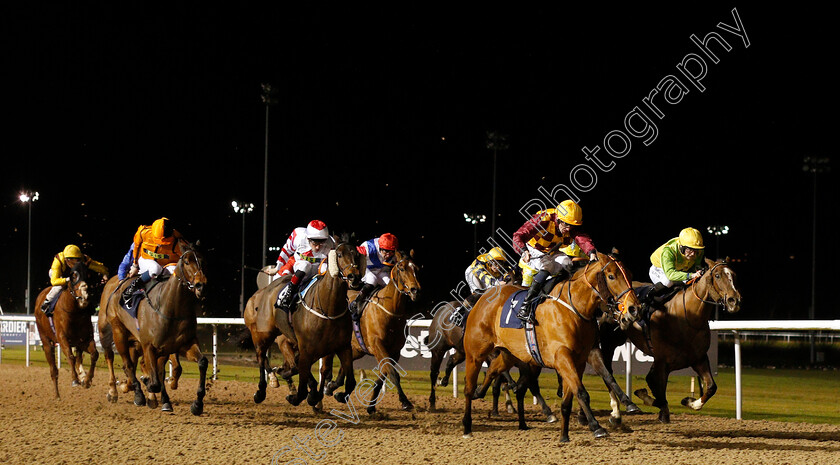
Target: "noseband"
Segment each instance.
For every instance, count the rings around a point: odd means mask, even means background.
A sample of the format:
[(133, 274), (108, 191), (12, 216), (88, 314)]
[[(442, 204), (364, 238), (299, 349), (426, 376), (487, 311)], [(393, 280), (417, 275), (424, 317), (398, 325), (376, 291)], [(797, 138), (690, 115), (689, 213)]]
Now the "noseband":
[[(175, 277), (179, 280), (179, 284), (185, 286), (188, 290), (193, 291), (196, 286), (195, 279), (199, 274), (203, 274), (201, 263), (196, 252), (191, 249), (187, 249), (181, 256), (178, 262), (176, 269)], [(184, 267), (187, 255), (191, 253), (194, 255), (196, 264), (198, 270), (193, 274), (191, 279), (186, 278)]]
[[(607, 306), (612, 312), (616, 319), (622, 315), (626, 314), (629, 306), (627, 302), (633, 289), (629, 279), (622, 265), (614, 258), (608, 255), (609, 260), (617, 266), (626, 282), (627, 288), (616, 296), (614, 296), (610, 293), (609, 297), (605, 299), (597, 289), (585, 278), (588, 285), (592, 290)], [(609, 263), (602, 266), (598, 273), (604, 275), (604, 270)], [(585, 277), (589, 266), (588, 262), (584, 271), (584, 277)]]
[[(401, 273), (397, 272), (397, 267), (402, 263), (409, 260), (409, 257), (404, 257), (393, 267), (390, 273), (391, 280), (395, 282), (395, 286), (400, 293), (407, 296), (411, 297), (411, 291), (402, 279), (398, 279)], [(397, 282), (400, 285), (396, 285)]]

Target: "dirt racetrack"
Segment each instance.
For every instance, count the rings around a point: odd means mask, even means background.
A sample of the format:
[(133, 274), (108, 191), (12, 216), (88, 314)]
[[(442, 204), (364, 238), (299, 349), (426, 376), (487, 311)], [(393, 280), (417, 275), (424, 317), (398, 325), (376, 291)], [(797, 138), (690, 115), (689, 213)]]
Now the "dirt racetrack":
[[(358, 425), (327, 413), (315, 415), (306, 404), (294, 408), (285, 402), (286, 388), (269, 389), (266, 401), (256, 406), (252, 399), (256, 384), (233, 381), (218, 381), (209, 388), (203, 416), (195, 417), (188, 412), (198, 380), (184, 379), (179, 389), (171, 394), (175, 411), (171, 414), (132, 405), (133, 395), (122, 395), (116, 405), (106, 402), (105, 370), (97, 372), (92, 389), (71, 388), (67, 369), (60, 370), (61, 401), (52, 399), (47, 368), (0, 364), (0, 463), (18, 464), (127, 463), (197, 464), (234, 463), (270, 464), (277, 450), (289, 448), (275, 463), (288, 463), (298, 456), (304, 463), (364, 463), (452, 463), (463, 464), (550, 463), (669, 464), (727, 463), (738, 464), (840, 464), (840, 426), (738, 420), (672, 413), (671, 425), (660, 425), (649, 406), (642, 415), (626, 416), (624, 428), (610, 431), (609, 438), (596, 440), (587, 429), (572, 422), (570, 444), (558, 444), (559, 424), (546, 424), (535, 406), (526, 405), (530, 431), (517, 431), (515, 415), (504, 414), (502, 419), (488, 419), (489, 401), (476, 401), (473, 438), (461, 438), (462, 400), (443, 395), (437, 400), (441, 413), (427, 413), (427, 399), (414, 396), (417, 412), (399, 412), (395, 394), (389, 392), (378, 407), (380, 413), (375, 419), (359, 408)], [(335, 420), (336, 430), (321, 429), (321, 438), (334, 446), (325, 448), (316, 437), (316, 424), (325, 419)], [(347, 411), (347, 407), (328, 398), (326, 408)], [(597, 411), (598, 420), (607, 428), (607, 411)], [(296, 450), (295, 436), (303, 446)], [(307, 446), (314, 458), (301, 450)]]

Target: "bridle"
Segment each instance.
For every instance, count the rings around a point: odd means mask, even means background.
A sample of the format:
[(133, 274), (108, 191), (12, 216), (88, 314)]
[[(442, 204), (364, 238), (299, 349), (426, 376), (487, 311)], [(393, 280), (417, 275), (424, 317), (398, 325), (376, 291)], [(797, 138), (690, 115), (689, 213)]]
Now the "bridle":
[[(196, 252), (192, 248), (188, 248), (180, 257), (176, 269), (175, 277), (178, 279), (180, 285), (185, 286), (188, 290), (193, 291), (195, 288), (197, 283), (195, 282), (196, 278), (199, 274), (203, 274), (201, 263)], [(188, 254), (193, 254), (198, 269), (192, 276), (191, 278), (186, 278), (186, 274), (184, 268), (184, 263), (186, 262), (186, 258)]]
[[(719, 296), (717, 301), (706, 300), (698, 295), (696, 290), (696, 286), (701, 280), (703, 276), (708, 273), (712, 273), (719, 266), (727, 266), (726, 262), (718, 262), (706, 271), (702, 272), (700, 277), (694, 279), (689, 282), (692, 293), (697, 300), (703, 303), (715, 306), (725, 306), (726, 293), (719, 290), (715, 282), (716, 281), (714, 276), (710, 276), (712, 287), (711, 285), (711, 290), (707, 288), (705, 296), (707, 299), (712, 289)], [(683, 293), (683, 301), (684, 315), (687, 321), (688, 321), (685, 291)]]
[[(607, 255), (610, 261), (602, 265), (600, 270), (598, 270), (598, 274), (605, 275), (604, 269), (611, 263), (614, 263), (620, 271), (628, 287), (616, 296), (611, 294), (606, 298), (588, 279), (588, 272), (591, 262), (588, 262), (583, 272), (583, 277), (584, 281), (599, 299), (604, 302), (613, 315), (614, 319), (619, 320), (622, 315), (626, 314), (629, 307), (628, 299), (633, 291), (632, 286), (626, 272), (620, 262), (611, 256)], [(568, 284), (567, 289), (569, 304), (567, 305), (561, 300), (552, 296), (548, 296), (556, 300), (574, 312), (579, 317), (585, 321), (592, 321), (592, 317), (588, 318), (582, 315), (574, 306), (571, 291), (571, 278), (564, 285)], [(562, 295), (562, 287), (560, 293)]]
[[(397, 269), (399, 265), (406, 261), (410, 261), (410, 257), (406, 256), (396, 263), (392, 268), (390, 274), (391, 279), (395, 284), (395, 286), (400, 293), (406, 296), (411, 296), (411, 289), (407, 285), (404, 280), (398, 278), (401, 273), (398, 272)], [(396, 283), (400, 283), (398, 285)]]

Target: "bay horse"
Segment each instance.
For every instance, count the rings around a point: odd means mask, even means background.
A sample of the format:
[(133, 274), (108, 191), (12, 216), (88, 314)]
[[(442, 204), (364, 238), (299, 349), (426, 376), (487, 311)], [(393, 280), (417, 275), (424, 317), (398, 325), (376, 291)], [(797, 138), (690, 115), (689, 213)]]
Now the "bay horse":
[[(383, 369), (375, 383), (367, 409), (368, 414), (374, 414), (378, 397), (386, 375), (396, 387), (402, 410), (411, 411), (414, 407), (405, 394), (401, 386), (399, 373), (392, 363), (382, 363), (386, 358), (398, 363), (406, 338), (405, 327), (408, 316), (405, 311), (408, 299), (415, 302), (421, 287), (416, 275), (418, 267), (413, 260), (414, 254), (413, 250), (407, 254), (397, 250), (395, 254), (395, 264), (391, 270), (389, 283), (371, 296), (358, 324), (363, 342), (367, 350), (363, 349), (357, 337), (351, 333), (352, 358), (355, 360), (371, 354)], [(328, 383), (325, 393), (328, 395), (341, 384), (348, 372), (342, 364), (336, 381)], [(322, 367), (332, 367), (332, 357), (326, 357), (323, 361)], [(350, 302), (356, 297), (357, 293), (352, 291), (346, 297)]]
[[(90, 387), (99, 355), (94, 340), (93, 327), (91, 323), (91, 313), (87, 310), (90, 296), (87, 282), (87, 266), (80, 260), (72, 269), (69, 283), (56, 299), (52, 321), (40, 309), (51, 287), (44, 288), (36, 298), (34, 315), (36, 324), (43, 346), (54, 388), (55, 399), (60, 399), (58, 384), (58, 372), (55, 354), (55, 345), (60, 344), (62, 351), (66, 354), (72, 376), (72, 387), (82, 385), (86, 388)], [(81, 367), (84, 351), (90, 354), (90, 369), (86, 374)], [(79, 377), (80, 371), (83, 379)]]
[(278, 295), (289, 278), (276, 280), (266, 287), (257, 291), (248, 301), (245, 311), (246, 322), (250, 321), (249, 328), (254, 343), (260, 369), (260, 380), (258, 390), (254, 395), (255, 402), (259, 403), (265, 398), (266, 376), (271, 370), (265, 353), (280, 334), (286, 337), (289, 348), (298, 350), (290, 355), (283, 353), (290, 371), (299, 371), (299, 380), (297, 390), (285, 398), (291, 404), (297, 406), (305, 399), (314, 408), (324, 397), (310, 371), (314, 361), (331, 354), (338, 354), (343, 369), (348, 370), (350, 374), (345, 385), (345, 392), (335, 393), (336, 400), (344, 403), (357, 384), (352, 373), (352, 349), (350, 345), (351, 327), (346, 298), (348, 287), (359, 288), (361, 284), (361, 270), (363, 266), (363, 256), (350, 244), (342, 241), (331, 251), (327, 260), (328, 271), (315, 282), (302, 298), (297, 299), (291, 314), (273, 307)]
[(650, 317), (650, 346), (644, 333), (634, 326), (618, 332), (614, 325), (602, 325), (600, 332), (603, 352), (611, 359), (615, 349), (629, 338), (635, 346), (655, 359), (645, 380), (651, 389), (652, 396), (643, 388), (634, 392), (647, 405), (659, 408), (658, 420), (663, 423), (670, 423), (670, 412), (666, 396), (667, 381), (670, 373), (690, 366), (702, 379), (700, 400), (689, 397), (683, 398), (681, 404), (695, 410), (700, 410), (716, 392), (716, 387), (707, 353), (711, 343), (711, 333), (708, 322), (713, 317), (716, 306), (721, 304), (730, 314), (740, 310), (741, 295), (735, 284), (735, 274), (725, 261), (714, 262), (706, 259), (707, 272), (676, 293), (665, 305), (665, 310), (658, 310)]
[[(197, 416), (203, 413), (208, 360), (200, 351), (196, 334), (197, 318), (206, 289), (207, 278), (203, 270), (205, 266), (204, 259), (193, 244), (179, 238), (182, 253), (170, 278), (166, 281), (158, 284), (148, 291), (137, 307), (137, 319), (128, 314), (120, 303), (122, 292), (129, 284), (131, 279), (120, 282), (115, 276), (106, 285), (101, 298), (98, 326), (110, 375), (108, 397), (109, 402), (117, 402), (118, 396), (113, 366), (114, 354), (110, 344), (114, 344), (123, 361), (123, 368), (134, 393), (134, 404), (140, 406), (147, 405), (151, 408), (157, 407), (156, 393), (161, 393), (161, 411), (173, 411), (164, 381), (164, 365), (171, 355), (176, 354), (198, 363), (199, 380), (196, 398), (191, 405), (191, 413)], [(145, 381), (149, 395), (144, 397), (136, 372), (140, 354), (150, 374)]]
[[(576, 397), (587, 418), (589, 427), (597, 439), (609, 435), (598, 423), (589, 407), (589, 396), (581, 380), (588, 356), (596, 340), (597, 324), (594, 317), (602, 302), (607, 304), (622, 327), (627, 327), (637, 319), (639, 302), (621, 263), (610, 256), (598, 253), (598, 260), (577, 271), (570, 279), (555, 287), (544, 302), (537, 306), (535, 313), (538, 323), (535, 332), (544, 365), (555, 369), (565, 384), (561, 406), (562, 424), (561, 442), (569, 442), (568, 430), (573, 397)], [(528, 349), (524, 329), (499, 328), (503, 305), (520, 287), (506, 284), (493, 293), (484, 293), (468, 316), (464, 337), (466, 373), (465, 390), (464, 437), (472, 437), (472, 400), (476, 392), (476, 384), (481, 365), (493, 349), (503, 349), (485, 378), (483, 389), (494, 376), (514, 365), (516, 359), (538, 366)], [(525, 386), (520, 379), (516, 392), (519, 415), (519, 430), (528, 429), (524, 419), (524, 404)]]
[[(462, 304), (456, 301), (451, 301), (439, 308), (434, 314), (429, 327), (429, 333), (424, 342), (431, 354), (430, 367), (430, 375), (431, 389), (429, 399), (429, 411), (436, 411), (436, 385), (447, 387), (453, 368), (465, 360), (463, 344), (464, 329), (450, 319), (450, 315)], [(492, 387), (493, 400), (490, 415), (495, 417), (499, 416), (498, 404), (504, 382), (505, 385), (506, 406), (508, 413), (516, 413), (510, 399), (509, 390), (516, 385), (508, 371), (503, 371), (501, 376), (497, 377), (493, 382)], [(542, 396), (538, 384), (532, 387), (531, 392), (535, 396), (548, 423), (556, 423), (556, 418)], [(443, 377), (439, 381), (440, 368), (443, 358), (452, 348), (455, 352), (448, 357)], [(498, 351), (493, 351), (488, 358), (488, 364), (498, 356)], [(521, 370), (529, 368), (521, 362), (516, 365)]]

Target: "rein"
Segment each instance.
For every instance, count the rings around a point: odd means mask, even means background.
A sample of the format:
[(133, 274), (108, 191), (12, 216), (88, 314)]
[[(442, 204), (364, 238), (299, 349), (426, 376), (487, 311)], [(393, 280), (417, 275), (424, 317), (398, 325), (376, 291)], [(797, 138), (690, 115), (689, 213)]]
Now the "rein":
[[(587, 275), (589, 264), (588, 262), (583, 272), (583, 279), (596, 296), (612, 310), (614, 317), (626, 313), (628, 305), (626, 301), (629, 298), (632, 287), (624, 269), (619, 262), (612, 257), (608, 256), (611, 262), (616, 264), (623, 276), (628, 287), (618, 295), (614, 296), (610, 293), (609, 297), (605, 298), (599, 290), (588, 280)], [(567, 293), (569, 302), (567, 303), (560, 299), (549, 295), (548, 297), (559, 302), (577, 315), (581, 319), (588, 322), (592, 322), (592, 317), (588, 318), (584, 316), (575, 308), (572, 297), (571, 290), (571, 278), (563, 286), (568, 284)], [(609, 263), (602, 266), (598, 273), (603, 274), (605, 268)], [(562, 286), (559, 294), (562, 295)]]
[[(305, 309), (314, 315), (322, 319), (329, 320), (335, 320), (341, 318), (350, 310), (345, 306), (345, 310), (338, 315), (333, 316), (327, 315), (309, 306), (305, 301), (304, 297), (301, 293), (302, 289), (298, 290), (298, 301)], [(337, 277), (346, 282), (350, 281), (345, 270), (356, 267), (357, 266), (352, 264), (344, 267), (339, 267)], [(323, 308), (321, 300), (320, 292), (317, 296), (319, 307)], [(344, 244), (339, 244), (336, 249), (342, 245)]]
[[(692, 293), (697, 300), (703, 304), (713, 305), (715, 308), (723, 304), (719, 301), (710, 301), (700, 297), (697, 293), (696, 286), (702, 277), (689, 280), (689, 288), (691, 289)], [(694, 328), (689, 321), (687, 312), (686, 297), (687, 289), (682, 292), (683, 308), (684, 317), (689, 327), (696, 330), (700, 330), (704, 328)], [(721, 293), (715, 284), (715, 280), (713, 276), (711, 278), (712, 289), (721, 297)], [(707, 271), (704, 274), (712, 272), (717, 267), (726, 264), (723, 262), (717, 262)], [(708, 297), (711, 291), (710, 289), (706, 289), (706, 294), (704, 297)]]
[[(176, 271), (172, 276), (177, 279), (180, 286), (186, 287), (190, 292), (194, 290), (197, 285), (191, 280), (181, 276), (185, 274), (183, 268), (186, 256), (191, 253), (196, 257), (196, 263), (198, 270), (193, 274), (192, 279), (194, 280), (197, 275), (202, 272), (200, 259), (199, 261), (196, 253), (193, 249), (189, 249), (182, 254), (176, 266)], [(189, 319), (189, 316), (180, 317), (167, 315), (161, 312), (160, 308), (155, 306), (147, 292), (145, 298), (145, 299), (150, 307), (160, 316), (165, 319), (175, 321), (180, 321)]]

